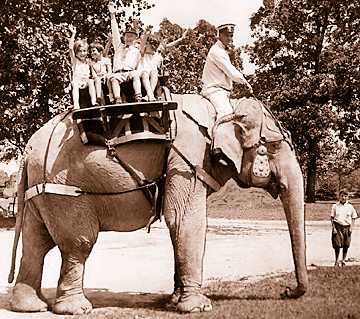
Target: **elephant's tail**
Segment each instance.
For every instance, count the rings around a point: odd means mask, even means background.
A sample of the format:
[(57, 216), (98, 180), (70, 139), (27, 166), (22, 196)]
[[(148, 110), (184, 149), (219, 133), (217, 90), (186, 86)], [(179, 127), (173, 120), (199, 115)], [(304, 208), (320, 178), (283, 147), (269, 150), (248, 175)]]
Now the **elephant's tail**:
[(16, 256), (19, 239), (23, 224), (24, 216), (25, 197), (25, 193), (27, 186), (27, 168), (26, 157), (24, 156), (19, 169), (18, 181), (17, 196), (18, 203), (17, 204), (17, 209), (15, 229), (15, 234), (12, 253), (11, 267), (10, 272), (8, 276), (8, 283), (12, 283), (14, 279), (15, 268), (16, 264)]

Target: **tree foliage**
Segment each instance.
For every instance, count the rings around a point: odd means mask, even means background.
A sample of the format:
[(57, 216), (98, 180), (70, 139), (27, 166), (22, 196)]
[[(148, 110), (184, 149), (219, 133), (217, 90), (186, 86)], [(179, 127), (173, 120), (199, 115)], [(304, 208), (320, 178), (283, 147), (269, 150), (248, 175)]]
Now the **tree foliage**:
[[(70, 23), (78, 29), (78, 37), (85, 38), (91, 41), (98, 37), (103, 42), (110, 29), (109, 15), (107, 7), (108, 1), (98, 0), (83, 1), (79, 0), (29, 0), (25, 1), (17, 0), (5, 0), (0, 9), (0, 97), (2, 102), (0, 106), (0, 146), (4, 151), (0, 156), (7, 158), (12, 157), (23, 148), (30, 136), (48, 119), (68, 106), (70, 101), (69, 89), (70, 75), (70, 61), (68, 55), (68, 44), (67, 39), (70, 35), (68, 28)], [(115, 0), (114, 3), (124, 6), (130, 11), (127, 16), (123, 15), (117, 18), (123, 22), (138, 16), (142, 10), (148, 9), (151, 5), (146, 0)]]
[(319, 161), (324, 160), (333, 151), (331, 147), (322, 147), (332, 140), (331, 136), (337, 136), (347, 144), (349, 150), (358, 154), (359, 150), (356, 135), (360, 126), (358, 113), (359, 107), (359, 47), (360, 1), (351, 2), (344, 0), (292, 0), (284, 3), (273, 15), (263, 7), (250, 19), (255, 41), (253, 47), (248, 47), (252, 61), (257, 65), (255, 87), (258, 96), (268, 101), (269, 105), (290, 130), (302, 162), (306, 168), (307, 184), (306, 192), (308, 201), (313, 201), (315, 193), (315, 180)]
[[(164, 66), (169, 75), (169, 87), (172, 92), (181, 94), (190, 93), (200, 93), (201, 89), (201, 76), (208, 52), (217, 39), (217, 34), (216, 27), (204, 20), (200, 20), (194, 29), (189, 30), (184, 40), (181, 44), (168, 50), (165, 55), (164, 60)], [(160, 25), (159, 35), (164, 41), (168, 43), (177, 39), (182, 35), (185, 30), (177, 24), (171, 23), (168, 19), (164, 19)], [(240, 48), (233, 47), (229, 52), (232, 62), (238, 69), (242, 69), (242, 61), (240, 57), (241, 52)], [(235, 86), (234, 97), (241, 97), (244, 93), (244, 88), (240, 86)]]

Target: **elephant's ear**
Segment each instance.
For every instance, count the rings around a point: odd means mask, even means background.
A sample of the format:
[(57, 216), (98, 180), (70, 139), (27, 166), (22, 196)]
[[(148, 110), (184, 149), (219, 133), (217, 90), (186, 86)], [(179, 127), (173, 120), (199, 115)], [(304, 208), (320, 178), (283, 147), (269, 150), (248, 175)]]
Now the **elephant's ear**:
[(236, 128), (233, 122), (227, 122), (229, 123), (224, 123), (218, 126), (218, 127), (214, 133), (214, 148), (220, 148), (227, 158), (232, 161), (232, 162), (236, 168), (237, 172), (240, 173), (241, 169), (243, 153), (243, 149), (241, 143), (240, 130)]

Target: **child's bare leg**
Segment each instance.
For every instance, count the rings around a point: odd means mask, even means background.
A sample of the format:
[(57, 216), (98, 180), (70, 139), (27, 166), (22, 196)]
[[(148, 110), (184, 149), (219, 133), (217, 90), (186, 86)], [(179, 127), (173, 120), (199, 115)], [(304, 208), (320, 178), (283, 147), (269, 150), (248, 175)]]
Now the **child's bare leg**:
[(338, 266), (339, 264), (339, 260), (340, 248), (334, 248), (335, 254), (335, 266)]
[(137, 71), (133, 71), (133, 86), (135, 94), (135, 100), (137, 101), (141, 101), (142, 94), (141, 93), (141, 82), (139, 73)]
[(101, 78), (95, 78), (94, 81), (95, 85), (96, 95), (97, 99), (96, 97), (97, 102), (100, 102), (101, 101), (102, 93), (102, 85)]
[(346, 258), (347, 257), (348, 247), (343, 247), (343, 253), (342, 264), (344, 267)]
[(94, 82), (92, 79), (89, 79), (87, 82), (90, 96), (91, 100), (91, 103), (93, 106), (96, 105), (96, 92)]
[(142, 82), (146, 91), (147, 95), (149, 101), (154, 101), (155, 99), (151, 85), (149, 77), (149, 74), (147, 72), (143, 72), (141, 76)]
[(80, 109), (79, 100), (79, 85), (78, 87), (77, 83), (73, 83), (72, 86), (72, 94), (74, 109)]
[(120, 84), (118, 80), (114, 78), (112, 80), (111, 78), (111, 83), (112, 87), (113, 95), (116, 103), (122, 103), (120, 88)]
[(150, 72), (150, 82), (152, 90), (152, 92), (154, 92), (156, 88), (158, 81), (158, 71), (156, 70), (154, 70)]

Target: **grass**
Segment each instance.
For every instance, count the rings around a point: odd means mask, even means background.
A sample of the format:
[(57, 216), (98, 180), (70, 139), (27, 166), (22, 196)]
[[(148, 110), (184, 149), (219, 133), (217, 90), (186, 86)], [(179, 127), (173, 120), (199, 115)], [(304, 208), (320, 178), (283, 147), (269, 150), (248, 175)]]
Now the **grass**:
[(132, 297), (131, 295), (123, 296), (118, 295), (118, 300), (105, 304), (90, 298), (95, 305), (94, 311), (90, 315), (66, 317), (67, 318), (136, 318), (140, 319), (161, 318), (171, 319), (180, 318), (212, 318), (216, 319), (229, 318), (265, 318), (269, 319), (288, 318), (322, 318), (326, 319), (337, 318), (347, 318), (351, 319), (360, 318), (360, 290), (358, 286), (360, 279), (360, 266), (347, 266), (343, 268), (319, 267), (309, 271), (310, 288), (304, 296), (295, 300), (281, 300), (280, 295), (288, 285), (295, 286), (295, 274), (287, 274), (269, 278), (253, 283), (241, 281), (230, 282), (222, 281), (215, 281), (209, 284), (204, 290), (205, 294), (213, 301), (213, 312), (185, 315), (164, 309), (167, 296), (154, 294), (148, 294)]

